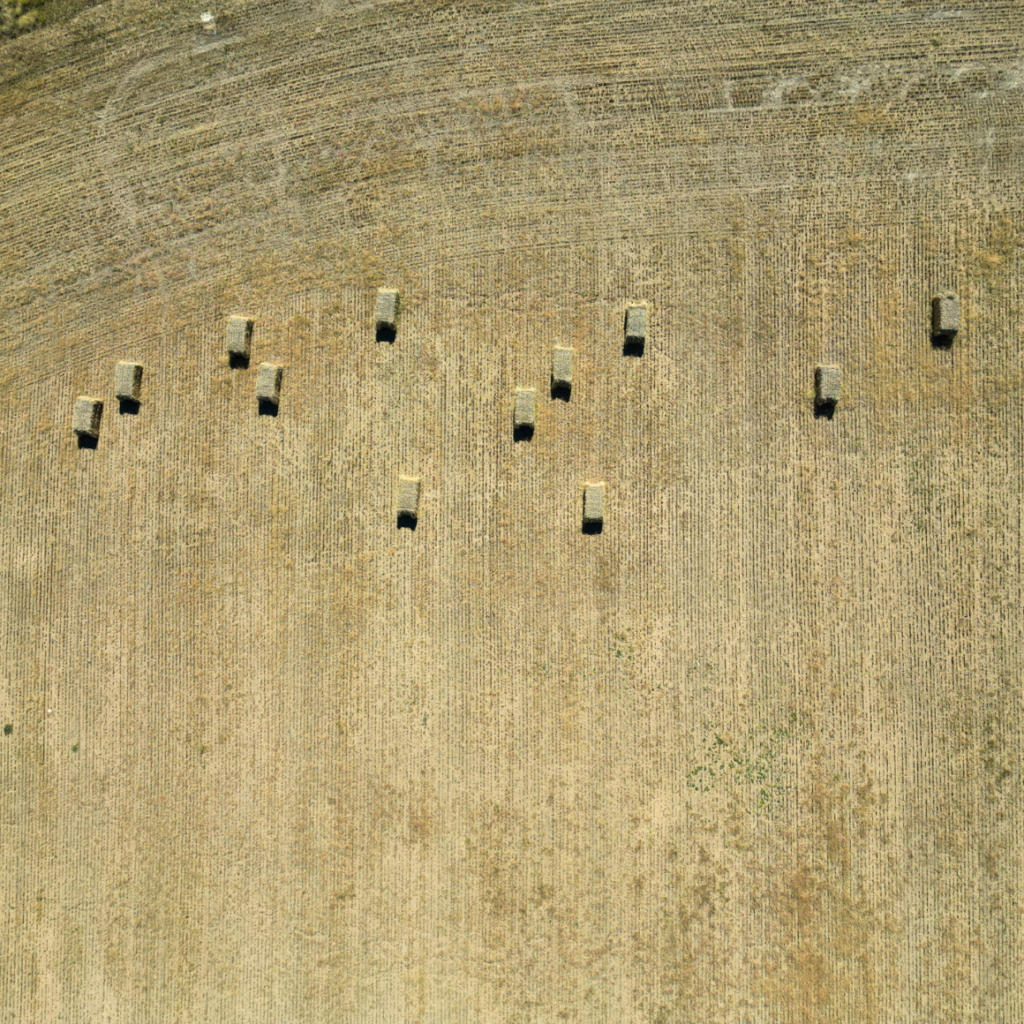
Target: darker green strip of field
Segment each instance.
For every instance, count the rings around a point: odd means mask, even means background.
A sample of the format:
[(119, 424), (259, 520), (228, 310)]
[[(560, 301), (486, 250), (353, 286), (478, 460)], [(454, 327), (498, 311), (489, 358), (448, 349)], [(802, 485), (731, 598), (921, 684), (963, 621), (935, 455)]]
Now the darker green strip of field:
[(0, 0), (0, 41), (6, 38), (13, 38), (45, 24), (58, 24), (69, 20), (88, 8), (95, 6), (102, 0)]

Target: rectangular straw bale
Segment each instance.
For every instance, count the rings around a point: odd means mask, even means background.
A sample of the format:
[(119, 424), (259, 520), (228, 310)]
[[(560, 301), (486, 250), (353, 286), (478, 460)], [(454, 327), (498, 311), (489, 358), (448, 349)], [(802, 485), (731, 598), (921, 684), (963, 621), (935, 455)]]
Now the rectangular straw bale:
[(277, 364), (263, 363), (258, 366), (256, 382), (256, 394), (259, 401), (277, 405), (279, 401), (283, 367)]
[(115, 378), (114, 385), (115, 397), (120, 400), (138, 402), (141, 394), (141, 383), (143, 372), (143, 366), (139, 363), (128, 361), (118, 361), (115, 367)]
[(556, 387), (565, 388), (571, 388), (573, 373), (574, 349), (567, 347), (555, 347), (553, 351), (552, 372), (552, 382)]
[(229, 316), (226, 341), (226, 348), (229, 356), (245, 359), (249, 357), (253, 320), (246, 317), (233, 315)]
[(397, 325), (400, 308), (400, 295), (398, 290), (381, 288), (377, 292), (375, 310), (375, 323), (377, 328), (385, 328), (394, 329)]
[(419, 477), (400, 476), (399, 481), (398, 504), (398, 515), (414, 518), (418, 517), (418, 505), (421, 485), (421, 481)]
[(647, 321), (647, 307), (642, 305), (627, 306), (625, 317), (625, 342), (642, 344), (646, 341)]
[(535, 424), (536, 396), (536, 390), (522, 388), (516, 390), (514, 412), (514, 426), (521, 428), (533, 428)]
[(815, 371), (815, 400), (818, 405), (833, 404), (839, 401), (841, 381), (841, 369), (836, 366), (818, 366)]
[(957, 333), (960, 327), (960, 319), (959, 300), (956, 294), (952, 292), (934, 296), (932, 302), (932, 333), (936, 336), (949, 337)]
[(602, 483), (587, 483), (585, 486), (583, 520), (585, 524), (599, 524), (603, 522), (605, 491), (606, 484)]
[(80, 436), (96, 438), (99, 433), (103, 404), (101, 400), (87, 396), (82, 396), (76, 399), (73, 414), (73, 431)]

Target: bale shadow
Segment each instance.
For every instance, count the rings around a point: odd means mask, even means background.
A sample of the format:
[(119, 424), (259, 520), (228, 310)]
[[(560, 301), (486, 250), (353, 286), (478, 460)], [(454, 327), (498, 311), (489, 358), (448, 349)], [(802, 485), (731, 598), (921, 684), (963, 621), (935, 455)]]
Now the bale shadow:
[(128, 398), (119, 398), (119, 413), (122, 415), (130, 415), (134, 416), (139, 414), (141, 408), (141, 404), (139, 400)]
[(594, 535), (601, 534), (603, 530), (603, 520), (584, 520), (582, 526), (582, 533), (586, 535)]
[(552, 381), (550, 392), (552, 400), (559, 400), (565, 402), (569, 402), (571, 398), (572, 386), (569, 384), (559, 383)]
[(644, 356), (645, 342), (643, 339), (627, 338), (624, 343), (622, 352), (624, 357), (629, 357), (638, 358)]
[(931, 346), (936, 349), (948, 350), (952, 347), (957, 331), (950, 333), (933, 333), (931, 336)]
[(258, 416), (278, 417), (279, 408), (278, 403), (262, 398), (258, 399)]
[(836, 407), (836, 401), (825, 401), (823, 402), (816, 402), (814, 408), (814, 414), (815, 418), (825, 418), (832, 421)]
[(396, 337), (397, 329), (394, 325), (390, 325), (379, 322), (376, 326), (376, 332), (375, 336), (377, 342), (393, 343)]
[(528, 442), (532, 440), (534, 433), (534, 426), (527, 424), (521, 424), (519, 425), (514, 425), (513, 432), (513, 439), (514, 443), (523, 442)]
[(417, 527), (418, 517), (412, 513), (406, 512), (399, 512), (397, 516), (397, 529), (408, 529), (414, 532)]
[(229, 366), (233, 369), (247, 369), (250, 364), (250, 356), (238, 353), (229, 353)]
[(77, 439), (78, 449), (96, 449), (98, 446), (98, 442), (99, 438), (93, 436), (78, 434)]

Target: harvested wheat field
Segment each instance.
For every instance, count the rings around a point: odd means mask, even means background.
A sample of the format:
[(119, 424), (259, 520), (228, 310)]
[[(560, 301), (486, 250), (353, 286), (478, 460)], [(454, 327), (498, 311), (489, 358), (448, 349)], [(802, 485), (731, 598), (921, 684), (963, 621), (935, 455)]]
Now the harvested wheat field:
[(206, 32), (197, 9), (166, 0), (113, 0), (0, 45), (0, 654), (0, 1021), (120, 1024), (559, 1024), (1020, 1024), (1024, 1019), (1021, 544), (1024, 495), (1024, 23), (1014, 2), (534, 2), (233, 2)]

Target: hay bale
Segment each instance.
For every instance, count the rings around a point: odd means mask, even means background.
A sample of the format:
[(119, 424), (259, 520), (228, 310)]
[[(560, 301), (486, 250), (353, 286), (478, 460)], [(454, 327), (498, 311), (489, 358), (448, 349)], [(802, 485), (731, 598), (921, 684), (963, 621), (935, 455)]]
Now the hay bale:
[(643, 346), (646, 340), (647, 326), (647, 307), (642, 305), (634, 305), (626, 307), (625, 318), (625, 340), (627, 344)]
[(815, 374), (815, 401), (818, 406), (834, 405), (839, 401), (841, 382), (841, 371), (838, 366), (823, 366), (816, 367)]
[(606, 485), (602, 482), (596, 483), (586, 483), (584, 491), (583, 522), (585, 527), (602, 526), (603, 520)]
[(555, 347), (553, 351), (552, 370), (552, 389), (570, 390), (572, 386), (574, 351), (571, 347)]
[(532, 430), (535, 425), (536, 401), (536, 389), (521, 388), (516, 390), (513, 420), (514, 427), (523, 430)]
[(932, 302), (932, 333), (934, 337), (943, 338), (952, 338), (958, 331), (960, 327), (960, 313), (958, 296), (954, 293), (949, 292), (933, 296)]
[(398, 517), (401, 522), (403, 519), (414, 520), (418, 519), (418, 508), (421, 485), (421, 481), (419, 477), (400, 476), (398, 494)]
[(81, 438), (98, 438), (103, 408), (102, 400), (87, 396), (81, 396), (76, 399), (73, 414), (73, 431)]
[(245, 362), (249, 359), (251, 338), (253, 326), (253, 320), (243, 316), (229, 316), (226, 343), (226, 349), (230, 359), (236, 362)]
[(259, 402), (275, 406), (279, 405), (280, 392), (283, 368), (280, 364), (263, 363), (258, 366), (256, 381), (256, 395)]
[(398, 331), (398, 315), (401, 305), (401, 299), (396, 288), (377, 288), (377, 303), (374, 309), (374, 322), (378, 332), (385, 331)]
[(123, 402), (139, 402), (141, 394), (141, 383), (143, 372), (143, 366), (139, 363), (128, 361), (118, 361), (115, 367), (114, 389), (116, 398)]

